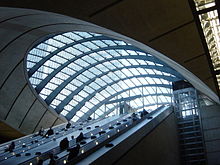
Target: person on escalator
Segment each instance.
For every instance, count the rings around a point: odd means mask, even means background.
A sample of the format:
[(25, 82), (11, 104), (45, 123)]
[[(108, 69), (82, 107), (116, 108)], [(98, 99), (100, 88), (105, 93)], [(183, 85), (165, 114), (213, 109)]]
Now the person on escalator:
[(148, 114), (150, 114), (144, 109), (145, 110), (141, 111), (140, 116), (141, 118), (147, 115)]
[(85, 138), (82, 132), (81, 132), (77, 138), (76, 139), (76, 143), (81, 142), (84, 138), (85, 140)]
[(61, 150), (64, 150), (68, 148), (69, 146), (69, 142), (67, 137), (65, 138), (64, 139), (60, 141), (60, 145), (59, 145)]
[(49, 155), (50, 161), (48, 165), (56, 165), (56, 161), (55, 157), (52, 153)]
[(67, 129), (71, 127), (71, 123), (69, 121), (66, 126), (66, 130)]
[(78, 156), (80, 150), (80, 146), (78, 143), (75, 147), (68, 149), (69, 153), (68, 160), (69, 161), (76, 157), (77, 156)]
[(52, 128), (50, 127), (49, 129), (44, 136), (46, 137), (54, 134), (54, 132)]
[(13, 152), (13, 151), (15, 147), (15, 142), (13, 140), (10, 145), (9, 144), (8, 148), (5, 149), (5, 152), (10, 151), (8, 152)]
[(44, 131), (43, 127), (41, 127), (38, 133), (38, 135), (43, 136)]
[(132, 120), (133, 122), (138, 120), (137, 114), (135, 113), (133, 113), (132, 116)]

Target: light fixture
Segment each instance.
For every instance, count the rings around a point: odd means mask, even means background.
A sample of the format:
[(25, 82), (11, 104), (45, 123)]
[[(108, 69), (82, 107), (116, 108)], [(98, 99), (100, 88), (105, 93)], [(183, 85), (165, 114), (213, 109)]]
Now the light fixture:
[[(215, 1), (215, 0), (202, 1), (200, 0), (194, 0), (196, 6), (196, 10), (199, 11), (204, 10), (204, 12), (200, 12), (202, 13), (198, 15), (205, 38), (209, 52), (212, 63), (215, 72), (216, 71), (220, 71), (220, 24), (219, 20), (218, 11), (215, 9), (213, 9), (205, 11), (204, 9), (208, 9), (211, 7), (212, 7), (216, 6)], [(217, 74), (216, 77), (218, 83), (219, 89), (220, 87), (220, 78)]]

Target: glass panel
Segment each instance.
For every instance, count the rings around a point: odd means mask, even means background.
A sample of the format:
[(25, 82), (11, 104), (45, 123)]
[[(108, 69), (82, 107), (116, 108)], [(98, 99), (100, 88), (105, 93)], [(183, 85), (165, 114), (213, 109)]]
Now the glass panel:
[(64, 88), (60, 93), (65, 94), (63, 95), (68, 95), (72, 92)]
[(58, 75), (57, 73), (55, 77), (60, 78), (60, 79), (65, 80), (70, 77), (70, 76), (62, 72), (59, 72)]
[(58, 35), (53, 38), (64, 43), (68, 44), (73, 42), (74, 41), (62, 35)]
[(106, 85), (106, 81), (105, 83), (102, 79), (98, 78), (94, 81), (101, 86), (105, 86)]
[(85, 52), (89, 52), (90, 50), (90, 49), (86, 47), (81, 44), (76, 44), (78, 45), (74, 45), (73, 48), (75, 48), (85, 53)]
[(87, 62), (91, 64), (98, 62), (97, 61), (89, 56), (84, 56), (82, 59)]
[(119, 53), (114, 50), (109, 50), (105, 51), (109, 53), (108, 54), (112, 55), (110, 56), (108, 57), (110, 58), (112, 56), (114, 57), (121, 56)]
[(87, 86), (86, 87), (85, 85), (84, 90), (89, 93), (93, 93), (94, 91), (95, 90)]
[(73, 32), (76, 34), (83, 37), (84, 38), (88, 38), (92, 37), (92, 35), (86, 32)]
[(49, 44), (54, 46), (55, 47), (59, 48), (64, 46), (65, 44), (62, 43), (56, 40), (52, 39), (48, 39), (47, 42)]
[(66, 96), (62, 94), (58, 94), (56, 98), (56, 99), (63, 100), (67, 97)]
[(88, 55), (98, 61), (104, 60), (104, 58), (100, 55), (96, 53), (91, 53), (93, 54)]
[(97, 90), (101, 87), (96, 83), (92, 82), (89, 86), (95, 89), (96, 90)]
[(91, 72), (87, 70), (81, 74), (83, 74), (83, 75), (91, 79), (95, 77), (95, 75)]
[(52, 83), (48, 83), (45, 87), (46, 88), (53, 90), (57, 88), (59, 86)]
[(68, 111), (69, 111), (73, 109), (74, 108), (70, 105), (67, 105), (63, 108)]
[(90, 65), (86, 62), (80, 59), (77, 60), (73, 62), (83, 67), (86, 67)]
[(102, 48), (105, 47), (107, 47), (107, 43), (106, 45), (104, 42), (97, 40), (96, 41), (92, 41), (92, 42)]
[(75, 56), (83, 54), (82, 53), (82, 52), (72, 47), (68, 47), (70, 48), (65, 49), (65, 51), (70, 53), (71, 54)]
[(96, 49), (100, 48), (91, 42), (86, 42), (84, 43), (83, 44), (83, 45), (93, 50)]
[(89, 79), (81, 74), (75, 78), (81, 81), (81, 82), (85, 82), (89, 81)]
[(78, 86), (78, 87), (82, 85), (83, 83), (76, 79), (73, 79), (75, 80), (71, 82), (76, 86)]
[[(29, 53), (29, 54), (33, 54), (38, 56), (41, 57), (45, 57), (50, 54), (49, 52), (35, 48), (33, 48)], [(28, 57), (27, 56), (27, 58), (28, 58)]]
[(76, 73), (76, 72), (68, 67), (66, 67), (60, 71), (63, 71), (61, 72), (68, 74), (68, 75), (72, 75)]
[(64, 81), (55, 77), (54, 77), (49, 81), (52, 83), (59, 85)]
[(114, 41), (108, 40), (102, 40), (103, 42), (109, 46), (115, 46), (117, 44), (113, 42)]
[(48, 95), (53, 91), (46, 88), (44, 88), (40, 93), (41, 94)]
[(63, 35), (72, 39), (76, 41), (79, 40), (83, 39), (83, 38), (76, 34), (72, 32), (67, 32), (69, 33), (64, 33)]
[(72, 63), (68, 65), (68, 67), (76, 71), (78, 71), (82, 69), (82, 67), (74, 63)]
[(89, 94), (83, 91), (80, 91), (78, 94), (84, 98), (86, 98)]
[(102, 72), (96, 68), (94, 67), (92, 68), (91, 68), (88, 70), (94, 74), (99, 75), (102, 73)]
[(69, 112), (64, 110), (60, 113), (64, 116), (66, 116), (68, 113)]
[(105, 75), (100, 78), (103, 79), (105, 82), (109, 83), (114, 82), (107, 76)]
[(69, 53), (65, 51), (62, 51), (58, 53), (59, 56), (66, 59), (70, 60), (70, 59), (74, 58), (74, 55)]
[(66, 86), (66, 90), (67, 88), (68, 90), (73, 91), (77, 89), (78, 88), (70, 83)]
[(99, 54), (103, 57), (107, 59), (110, 58), (112, 58), (112, 56), (108, 53), (105, 51), (100, 51)]

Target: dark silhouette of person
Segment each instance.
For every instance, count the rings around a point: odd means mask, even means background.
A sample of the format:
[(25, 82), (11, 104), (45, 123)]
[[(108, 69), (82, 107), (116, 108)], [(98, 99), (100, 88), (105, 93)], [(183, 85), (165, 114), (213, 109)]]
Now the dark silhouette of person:
[(50, 127), (48, 131), (46, 132), (45, 136), (49, 136), (54, 134), (54, 132), (52, 128)]
[(8, 152), (13, 152), (13, 151), (15, 147), (15, 142), (13, 140), (8, 147), (8, 148), (5, 149), (5, 152), (10, 151)]
[(64, 150), (68, 148), (69, 146), (69, 142), (67, 137), (65, 138), (64, 139), (60, 141), (60, 145), (59, 145), (61, 150)]
[(137, 114), (135, 113), (133, 113), (132, 116), (132, 120), (133, 122), (138, 120)]
[(141, 115), (141, 118), (147, 115), (148, 114), (150, 113), (148, 112), (144, 109), (141, 113), (140, 117)]
[(77, 138), (76, 136), (76, 143), (81, 142), (84, 138), (85, 140), (85, 138), (82, 132), (81, 132)]
[(93, 119), (90, 117), (87, 118), (88, 122), (89, 121)]
[(146, 115), (150, 113), (144, 109), (143, 112), (144, 115)]
[(37, 165), (43, 165), (43, 160), (41, 159), (39, 159), (37, 163)]
[(49, 155), (50, 161), (48, 165), (56, 165), (56, 161), (54, 155), (52, 154)]
[(71, 160), (79, 154), (80, 146), (78, 143), (75, 147), (68, 149), (69, 153), (68, 160), (69, 162)]
[(41, 127), (38, 133), (38, 135), (43, 136), (44, 131), (43, 127)]
[(66, 126), (66, 130), (67, 129), (71, 127), (71, 123), (69, 121)]

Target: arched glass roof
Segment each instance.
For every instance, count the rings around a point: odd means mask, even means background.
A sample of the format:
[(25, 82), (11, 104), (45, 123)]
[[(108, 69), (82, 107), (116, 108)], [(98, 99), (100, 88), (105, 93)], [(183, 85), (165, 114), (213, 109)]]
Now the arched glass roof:
[(128, 106), (134, 110), (158, 106), (158, 105), (171, 103), (172, 92), (171, 87), (171, 82), (184, 79), (180, 74), (163, 62), (152, 55), (128, 43), (99, 34), (87, 32), (74, 31), (56, 35), (51, 37), (47, 37), (44, 41), (38, 44), (29, 51), (27, 57), (27, 71), (30, 82), (42, 99), (59, 114), (61, 114), (69, 120), (77, 121), (86, 119), (90, 116), (95, 118), (113, 115), (118, 112), (119, 103), (116, 101), (126, 101)]

